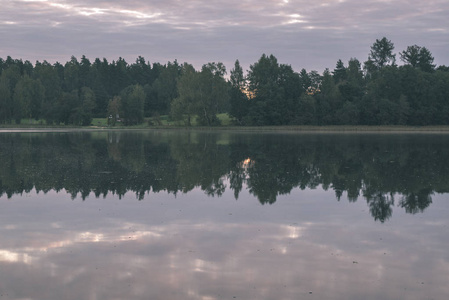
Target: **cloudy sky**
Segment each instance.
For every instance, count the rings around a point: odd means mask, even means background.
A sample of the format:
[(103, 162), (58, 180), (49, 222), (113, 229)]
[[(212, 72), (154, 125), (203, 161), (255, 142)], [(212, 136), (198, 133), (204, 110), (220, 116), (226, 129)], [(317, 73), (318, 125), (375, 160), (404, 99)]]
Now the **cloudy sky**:
[(225, 1), (211, 0), (111, 0), (0, 0), (0, 58), (10, 56), (32, 61), (66, 62), (73, 55), (79, 58), (84, 54), (92, 60), (104, 57), (111, 61), (121, 56), (131, 63), (140, 55), (148, 61), (164, 63), (175, 60), (192, 63), (196, 67), (211, 61), (221, 61), (230, 69), (237, 58), (246, 69), (264, 53), (276, 55), (279, 62), (289, 64), (298, 72), (301, 68), (322, 71), (326, 67), (333, 69), (338, 59), (346, 61), (353, 56), (364, 62), (374, 41), (385, 36), (395, 44), (395, 51), (399, 52), (414, 44), (427, 47), (433, 54), (437, 65), (449, 65), (449, 1), (445, 0), (280, 0), (229, 0)]

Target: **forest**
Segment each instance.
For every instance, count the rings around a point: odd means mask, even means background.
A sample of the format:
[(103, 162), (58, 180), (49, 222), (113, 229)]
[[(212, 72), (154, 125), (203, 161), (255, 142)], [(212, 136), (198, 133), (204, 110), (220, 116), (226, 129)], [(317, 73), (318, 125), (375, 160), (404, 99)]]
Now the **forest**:
[[(168, 62), (152, 64), (140, 56), (131, 65), (122, 58), (110, 62), (106, 59), (97, 58), (92, 62), (83, 55), (80, 60), (73, 56), (64, 65), (58, 62), (51, 64), (46, 61), (33, 63), (20, 59), (0, 58), (0, 124), (34, 124), (88, 126), (92, 124), (93, 118), (106, 118), (110, 126), (121, 124), (125, 126), (140, 124), (151, 118), (151, 125), (161, 125), (160, 118), (165, 115), (174, 124), (191, 126), (193, 121), (202, 126), (220, 126), (219, 114), (227, 113), (237, 126), (306, 125), (408, 125), (417, 126), (449, 124), (449, 67), (444, 65), (436, 66), (432, 54), (426, 47), (413, 45), (396, 54), (393, 42), (384, 37), (374, 42), (365, 63), (353, 57), (346, 63), (339, 59), (333, 69), (327, 69), (322, 73), (303, 69), (297, 72), (289, 65), (278, 63), (276, 56), (263, 54), (245, 73), (237, 59), (229, 73), (221, 62), (208, 62), (198, 71), (189, 63)], [(401, 64), (397, 64), (397, 54)]]

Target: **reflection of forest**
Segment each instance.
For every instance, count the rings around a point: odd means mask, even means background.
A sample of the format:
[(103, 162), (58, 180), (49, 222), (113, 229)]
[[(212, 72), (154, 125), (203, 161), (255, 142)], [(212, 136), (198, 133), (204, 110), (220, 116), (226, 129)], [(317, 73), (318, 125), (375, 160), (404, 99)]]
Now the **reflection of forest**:
[(143, 132), (118, 131), (113, 132), (43, 133), (0, 133), (0, 157), (2, 164), (0, 171), (0, 195), (6, 194), (8, 197), (35, 189), (39, 192), (65, 189), (74, 197), (80, 194), (84, 200), (92, 191), (97, 197), (111, 192), (122, 196), (126, 191), (134, 191), (139, 199), (143, 199), (147, 191), (166, 191), (170, 193), (185, 193), (198, 186), (208, 195), (221, 196), (227, 187), (233, 190), (236, 200), (244, 187), (262, 203), (274, 203), (279, 195), (288, 194), (295, 188), (315, 188), (320, 185), (325, 189), (333, 189), (338, 200), (346, 193), (348, 201), (356, 201), (360, 196), (365, 199), (374, 218), (383, 222), (391, 216), (395, 202), (409, 213), (422, 212), (432, 201), (431, 194), (449, 192), (449, 137), (444, 135), (346, 134), (287, 134), (273, 133), (263, 134), (187, 131), (165, 131)]

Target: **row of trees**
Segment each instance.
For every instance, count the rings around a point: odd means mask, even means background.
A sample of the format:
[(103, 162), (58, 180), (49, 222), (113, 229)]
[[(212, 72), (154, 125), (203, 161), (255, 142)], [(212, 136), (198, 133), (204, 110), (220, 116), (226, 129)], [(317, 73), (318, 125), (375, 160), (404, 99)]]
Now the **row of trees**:
[(134, 64), (128, 64), (124, 59), (120, 58), (116, 61), (109, 62), (105, 59), (101, 60), (97, 58), (92, 64), (84, 55), (79, 62), (75, 57), (63, 65), (59, 63), (51, 64), (47, 62), (36, 62), (34, 66), (29, 62), (9, 57), (5, 60), (0, 58), (0, 124), (18, 123), (25, 118), (32, 120), (44, 120), (49, 124), (64, 124), (89, 125), (93, 117), (107, 117), (115, 110), (129, 125), (143, 122), (144, 112), (147, 116), (154, 113), (165, 114), (170, 113), (170, 102), (178, 95), (176, 84), (181, 74), (181, 67), (176, 61), (162, 65), (158, 63), (151, 65), (140, 56)]
[(142, 123), (145, 117), (165, 115), (169, 114), (171, 119), (190, 125), (194, 117), (202, 125), (219, 125), (218, 113), (228, 113), (239, 125), (285, 125), (296, 124), (319, 125), (343, 124), (390, 125), (416, 125), (449, 124), (449, 67), (433, 65), (434, 59), (430, 51), (425, 47), (414, 45), (398, 53), (403, 65), (397, 66), (394, 44), (385, 37), (373, 43), (367, 60), (363, 63), (353, 57), (346, 64), (339, 59), (332, 71), (327, 69), (321, 74), (303, 69), (297, 74), (290, 65), (280, 64), (273, 55), (262, 55), (245, 74), (237, 59), (227, 79), (226, 67), (221, 63), (207, 63), (198, 71), (189, 63), (179, 64), (176, 60), (163, 65), (157, 63), (151, 64), (139, 56), (132, 65), (121, 58), (110, 63), (105, 59), (97, 59), (92, 63), (84, 55), (79, 62), (75, 57), (63, 65), (59, 63), (38, 62), (33, 66), (30, 62), (9, 58), (5, 60), (0, 58), (0, 123), (18, 123), (25, 118), (37, 120), (43, 119), (49, 124), (62, 124), (89, 125), (94, 117), (108, 117), (113, 125), (120, 117), (126, 126)]
[[(449, 124), (449, 68), (445, 66), (436, 67), (433, 63), (434, 59), (427, 48), (414, 45), (401, 52), (400, 57), (404, 64), (400, 67), (396, 63), (396, 56), (393, 52), (395, 45), (384, 37), (373, 44), (367, 61), (363, 64), (355, 58), (350, 59), (347, 66), (339, 59), (333, 71), (326, 69), (322, 75), (314, 71), (308, 73), (304, 68), (300, 73), (296, 73), (287, 65), (279, 64), (274, 56), (263, 55), (255, 64), (251, 65), (247, 76), (243, 77), (241, 67), (237, 64), (231, 72), (231, 81), (233, 90), (230, 113), (242, 124), (261, 125), (300, 124), (317, 125), (345, 124), (354, 125), (360, 124), (369, 125), (416, 125)], [(245, 92), (251, 101), (243, 101)]]

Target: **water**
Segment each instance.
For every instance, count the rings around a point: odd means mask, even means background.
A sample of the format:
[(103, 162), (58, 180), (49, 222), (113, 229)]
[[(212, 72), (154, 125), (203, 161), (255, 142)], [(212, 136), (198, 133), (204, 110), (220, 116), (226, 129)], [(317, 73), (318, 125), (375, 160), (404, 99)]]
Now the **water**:
[(354, 299), (447, 299), (449, 295), (449, 241), (448, 237), (449, 137), (443, 134), (315, 134), (176, 131), (144, 132), (129, 131), (91, 132), (0, 133), (0, 299)]

